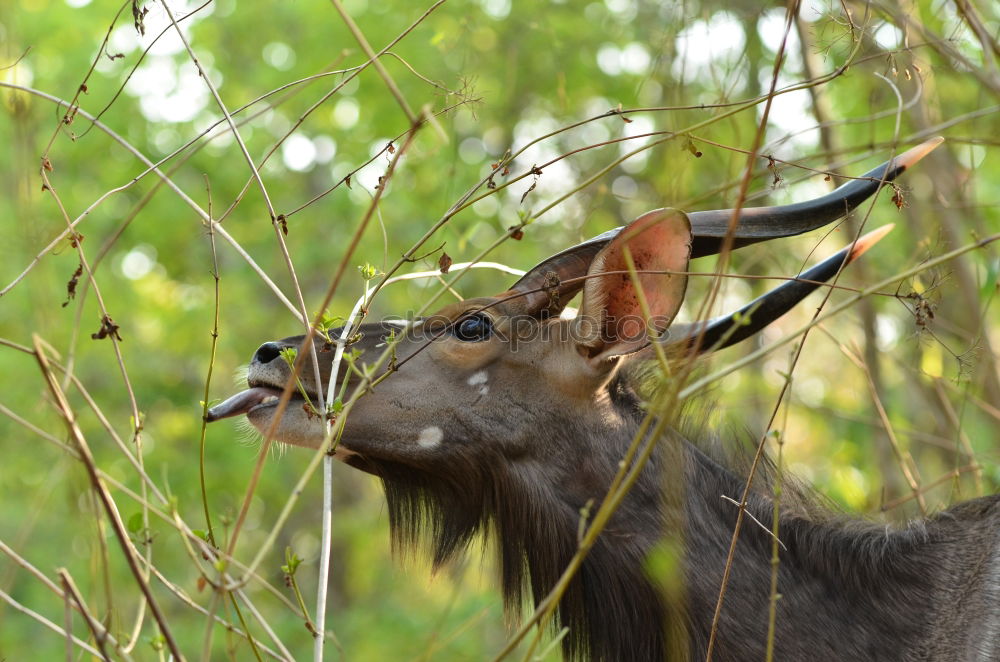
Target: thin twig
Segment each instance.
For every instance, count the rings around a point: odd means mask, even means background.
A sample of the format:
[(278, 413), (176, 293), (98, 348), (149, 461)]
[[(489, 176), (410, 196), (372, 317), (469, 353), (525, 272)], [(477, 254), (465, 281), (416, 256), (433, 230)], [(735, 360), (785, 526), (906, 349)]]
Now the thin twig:
[[(70, 223), (68, 228), (60, 233), (44, 248), (38, 252), (26, 268), (6, 286), (0, 292), (0, 297), (6, 294), (23, 279), (43, 258), (55, 248), (98, 206), (111, 195), (126, 190), (137, 183), (144, 175), (151, 172), (155, 174), (186, 204), (206, 223), (212, 223), (215, 232), (229, 243), (237, 253), (265, 283), (272, 291), (281, 303), (285, 305), (297, 319), (301, 319), (301, 314), (272, 280), (221, 224), (211, 220), (206, 212), (196, 203), (169, 177), (160, 170), (159, 166), (151, 161), (136, 148), (117, 133), (78, 107), (75, 112), (88, 118), (100, 129), (123, 147), (147, 167), (147, 171), (136, 176), (126, 184), (109, 190), (103, 194)], [(68, 106), (69, 103), (59, 98), (32, 88), (0, 81), (0, 86), (24, 92), (50, 101), (59, 106)]]
[[(746, 515), (778, 545), (783, 549), (787, 551), (787, 547), (777, 536), (771, 528), (764, 524), (751, 513), (747, 510)], [(741, 502), (726, 495), (720, 495), (721, 499), (738, 507), (738, 508), (742, 507)], [(777, 508), (777, 500), (774, 501), (775, 506), (773, 507)]]
[(185, 659), (175, 641), (164, 615), (154, 597), (139, 565), (136, 552), (130, 543), (127, 532), (112, 498), (98, 475), (96, 465), (87, 443), (78, 425), (74, 414), (50, 367), (49, 362), (37, 335), (33, 335), (34, 354), (60, 413), (67, 426), (69, 432), (75, 442), (82, 461), (87, 471), (93, 489), (99, 497), (134, 578), (149, 605), (150, 609), (160, 628), (161, 633), (167, 646), (176, 660), (181, 661)]
[(99, 658), (101, 657), (101, 652), (78, 638), (70, 632), (54, 623), (37, 612), (27, 607), (16, 600), (6, 592), (0, 589), (0, 598), (7, 602), (10, 606), (32, 618), (44, 626), (61, 636), (69, 638), (73, 643), (91, 654)]
[(80, 593), (68, 571), (64, 568), (60, 568), (55, 571), (62, 583), (66, 593), (75, 603), (85, 622), (94, 637), (95, 642), (100, 651), (101, 655), (106, 662), (110, 662), (110, 658), (105, 647), (105, 642), (107, 638), (107, 632), (94, 618), (87, 607), (86, 602)]
[(340, 0), (331, 0), (331, 2), (350, 32), (361, 47), (364, 53), (375, 69), (405, 114), (410, 125), (415, 125), (418, 116), (413, 112), (402, 93), (370, 45), (363, 33), (344, 8)]

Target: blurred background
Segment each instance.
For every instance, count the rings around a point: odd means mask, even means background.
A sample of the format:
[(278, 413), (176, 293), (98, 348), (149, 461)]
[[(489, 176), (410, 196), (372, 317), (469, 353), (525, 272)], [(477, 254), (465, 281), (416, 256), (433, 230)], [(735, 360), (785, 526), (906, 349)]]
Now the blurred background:
[[(274, 651), (308, 659), (313, 642), (285, 580), (286, 547), (302, 560), (295, 577), (309, 611), (315, 608), (322, 480), (314, 473), (243, 592), (260, 617), (215, 601), (198, 565), (212, 567), (185, 545), (178, 521), (204, 536), (211, 516), (216, 542), (224, 545), (253, 476), (260, 441), (234, 420), (212, 425), (205, 441), (203, 502), (199, 453), (206, 377), (212, 401), (233, 393), (242, 367), (260, 342), (303, 332), (276, 289), (301, 310), (280, 234), (309, 316), (316, 315), (338, 265), (347, 269), (327, 314), (346, 318), (366, 285), (359, 266), (383, 274), (438, 221), (447, 220), (399, 271), (436, 270), (442, 251), (457, 263), (481, 256), (519, 269), (658, 206), (695, 210), (734, 207), (749, 163), (746, 205), (780, 204), (819, 196), (838, 184), (835, 174), (858, 175), (928, 137), (943, 135), (945, 144), (838, 228), (738, 251), (729, 263), (731, 273), (787, 277), (847, 244), (860, 228), (896, 223), (895, 231), (841, 277), (840, 285), (857, 288), (885, 282), (878, 293), (811, 331), (779, 418), (784, 465), (839, 508), (894, 523), (997, 488), (998, 468), (997, 249), (974, 244), (1000, 231), (1000, 6), (984, 1), (804, 2), (793, 11), (779, 3), (713, 2), (447, 0), (439, 3), (343, 0), (343, 7), (375, 52), (398, 40), (381, 59), (385, 77), (371, 65), (335, 4), (310, 0), (274, 3), (168, 1), (185, 39), (180, 39), (163, 4), (72, 0), (24, 0), (0, 7), (0, 229), (0, 544), (0, 659), (52, 659), (65, 654), (66, 641), (40, 619), (64, 627), (64, 602), (38, 575), (62, 586), (55, 569), (65, 567), (91, 610), (140, 659), (165, 658), (166, 651), (88, 478), (38, 363), (26, 349), (36, 342), (62, 367), (54, 371), (135, 545), (156, 567), (150, 584), (182, 650), (191, 658), (253, 660), (249, 644), (200, 612), (209, 608)], [(467, 560), (432, 573), (423, 555), (393, 560), (383, 499), (377, 480), (338, 464), (334, 476), (328, 660), (489, 660), (508, 638), (488, 552), (473, 548)], [(763, 433), (789, 369), (791, 343), (711, 384), (703, 410), (724, 437), (753, 441)], [(300, 449), (272, 449), (255, 491), (234, 555), (248, 564), (261, 549), (313, 454)], [(709, 374), (807, 324), (823, 297), (817, 294), (758, 338), (713, 357), (701, 374)], [(434, 278), (392, 284), (374, 300), (371, 317), (418, 311), (442, 285)], [(355, 251), (345, 254), (411, 124), (408, 114), (430, 116), (402, 156)], [(779, 282), (728, 278), (712, 315), (732, 310)], [(463, 297), (505, 290), (514, 277), (482, 268), (453, 285)], [(199, 65), (230, 113), (281, 223), (277, 225)], [(693, 277), (682, 318), (697, 316), (712, 279)], [(216, 217), (231, 240), (210, 233), (201, 211)], [(163, 501), (142, 480), (127, 454), (136, 454)], [(693, 271), (712, 272), (715, 257), (692, 262)], [(163, 178), (151, 173), (137, 154), (158, 163)], [(73, 633), (93, 642), (77, 614)], [(475, 202), (449, 213), (476, 186)], [(523, 223), (521, 240), (501, 240)], [(216, 313), (219, 345), (211, 359)]]

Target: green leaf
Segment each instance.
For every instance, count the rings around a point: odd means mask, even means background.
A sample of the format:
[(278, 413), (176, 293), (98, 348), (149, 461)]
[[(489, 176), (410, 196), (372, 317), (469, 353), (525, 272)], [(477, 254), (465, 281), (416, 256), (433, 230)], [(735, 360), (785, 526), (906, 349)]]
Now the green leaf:
[(137, 512), (130, 516), (127, 522), (127, 528), (131, 533), (136, 534), (142, 530), (144, 525), (143, 520), (143, 516), (141, 512)]

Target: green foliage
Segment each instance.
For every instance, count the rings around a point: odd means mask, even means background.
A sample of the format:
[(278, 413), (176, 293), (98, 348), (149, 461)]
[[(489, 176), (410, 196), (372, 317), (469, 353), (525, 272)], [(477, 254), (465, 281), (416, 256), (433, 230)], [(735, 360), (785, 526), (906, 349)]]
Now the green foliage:
[[(258, 184), (216, 101), (159, 4), (145, 4), (144, 35), (136, 30), (129, 5), (31, 0), (0, 12), (0, 140), (8, 156), (0, 161), (0, 288), (0, 370), (7, 382), (0, 398), (0, 540), (49, 578), (66, 566), (98, 620), (126, 642), (140, 613), (138, 590), (34, 358), (23, 351), (37, 334), (48, 355), (80, 383), (56, 372), (136, 547), (173, 586), (148, 580), (185, 655), (209, 659), (251, 659), (248, 644), (188, 605), (180, 594), (242, 630), (241, 614), (262, 645), (276, 646), (250, 615), (214, 598), (219, 572), (240, 573), (261, 549), (312, 455), (300, 449), (268, 454), (232, 561), (211, 561), (195, 543), (211, 541), (226, 550), (255, 469), (257, 440), (227, 421), (207, 428), (204, 458), (208, 508), (200, 500), (198, 449), (206, 374), (213, 368), (210, 398), (229, 396), (233, 374), (261, 341), (303, 333), (297, 312), (319, 310), (339, 266), (349, 269), (317, 327), (326, 334), (343, 324), (360, 296), (412, 248), (402, 271), (437, 270), (441, 245), (456, 263), (484, 257), (523, 269), (572, 243), (610, 229), (653, 207), (726, 208), (738, 201), (745, 168), (752, 166), (746, 205), (779, 204), (823, 193), (832, 185), (825, 173), (856, 174), (930, 135), (945, 134), (947, 145), (900, 180), (907, 206), (897, 209), (886, 191), (862, 215), (870, 228), (896, 221), (897, 230), (839, 280), (841, 287), (864, 287), (953, 249), (989, 238), (1000, 229), (996, 50), (997, 6), (971, 2), (986, 27), (981, 38), (950, 5), (917, 0), (906, 17), (866, 5), (815, 2), (803, 8), (777, 79), (777, 89), (808, 83), (774, 98), (759, 157), (749, 162), (781, 38), (782, 8), (718, 2), (448, 0), (393, 46), (382, 62), (412, 112), (433, 115), (402, 154), (411, 123), (385, 82), (371, 66), (351, 77), (367, 58), (329, 2), (169, 4), (209, 81), (215, 86), (265, 187)], [(782, 453), (791, 470), (843, 506), (896, 521), (917, 511), (882, 427), (890, 424), (933, 507), (996, 487), (996, 409), (1000, 404), (995, 361), (998, 255), (990, 244), (890, 287), (834, 324), (814, 329), (797, 366), (781, 350), (713, 385), (721, 406), (695, 404), (725, 430), (763, 432), (782, 384), (792, 378)], [(327, 659), (373, 659), (489, 660), (508, 638), (496, 590), (477, 560), (432, 574), (421, 558), (402, 568), (392, 560), (378, 482), (337, 465), (334, 500)], [(320, 540), (321, 480), (312, 477), (244, 591), (296, 659), (309, 659), (314, 641), (283, 578), (292, 575), (313, 613)], [(857, 226), (843, 226), (820, 245), (822, 233), (741, 251), (730, 262), (733, 273), (786, 277), (850, 241)], [(65, 654), (65, 639), (5, 602), (0, 602), (0, 659), (54, 659)], [(343, 3), (374, 49), (380, 50), (422, 16), (429, 4), (353, 0)], [(64, 602), (19, 563), (0, 552), (0, 591), (62, 626)], [(441, 286), (430, 278), (390, 284), (370, 304), (368, 315), (411, 317)], [(496, 293), (511, 284), (508, 275), (472, 270), (453, 286), (465, 297)], [(146, 611), (133, 659), (159, 659), (168, 644)], [(728, 309), (741, 305), (774, 283), (726, 279), (722, 298)], [(648, 562), (655, 579), (671, 587), (678, 556), (670, 542)], [(764, 333), (765, 341), (808, 323), (816, 304), (809, 303)], [(692, 276), (684, 316), (719, 312), (699, 310), (712, 279)], [(347, 250), (378, 189), (382, 199), (351, 255)], [(743, 345), (720, 355), (712, 368), (734, 361), (750, 350)], [(461, 207), (424, 245), (415, 243), (455, 207)], [(17, 86), (75, 102), (76, 113)], [(73, 634), (95, 644), (82, 617), (75, 615)], [(212, 229), (199, 210), (219, 221), (233, 243)], [(887, 417), (877, 416), (869, 375)], [(129, 148), (157, 164), (161, 180)], [(342, 394), (328, 408), (337, 416), (346, 402)], [(710, 273), (715, 265), (706, 259), (691, 269)], [(218, 349), (209, 359), (217, 315)]]

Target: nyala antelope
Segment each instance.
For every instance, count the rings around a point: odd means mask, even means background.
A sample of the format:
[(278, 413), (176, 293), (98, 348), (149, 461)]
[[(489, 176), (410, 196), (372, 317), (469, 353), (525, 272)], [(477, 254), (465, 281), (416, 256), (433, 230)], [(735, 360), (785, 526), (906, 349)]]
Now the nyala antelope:
[[(382, 479), (388, 503), (389, 524), (397, 542), (407, 545), (426, 533), (437, 565), (461, 552), (477, 532), (486, 532), (497, 551), (501, 586), (507, 609), (518, 610), (526, 597), (538, 603), (550, 592), (578, 548), (581, 513), (604, 497), (623, 458), (649, 411), (639, 389), (658, 348), (674, 360), (731, 345), (760, 331), (871, 246), (883, 233), (878, 230), (733, 314), (694, 324), (670, 326), (685, 294), (689, 259), (719, 253), (727, 243), (732, 248), (809, 231), (843, 216), (942, 142), (935, 138), (815, 200), (786, 206), (741, 209), (731, 228), (732, 210), (685, 213), (663, 208), (544, 260), (501, 294), (449, 304), (420, 323), (363, 323), (352, 347), (373, 358), (394, 342), (394, 373), (360, 398), (346, 420), (336, 457)], [(1000, 508), (994, 496), (969, 501), (901, 529), (783, 510), (779, 523), (778, 604), (773, 643), (775, 660), (1000, 660)], [(738, 508), (721, 496), (740, 497), (746, 477), (718, 463), (673, 431), (655, 440), (650, 459), (586, 556), (557, 607), (558, 625), (569, 629), (562, 643), (567, 659), (611, 662), (704, 659)], [(244, 414), (257, 429), (281, 442), (316, 448), (325, 440), (326, 422), (301, 400), (320, 401), (310, 356), (280, 420), (275, 420), (281, 393), (292, 378), (286, 347), (309, 355), (302, 335), (263, 343), (250, 360), (247, 390), (210, 409), (210, 421)], [(713, 660), (764, 660), (767, 641), (773, 538), (768, 530), (749, 523), (742, 527), (713, 647)], [(680, 588), (667, 599), (648, 573), (647, 558), (665, 536), (681, 543)], [(746, 510), (760, 522), (771, 523), (773, 504), (766, 489), (751, 492)], [(326, 382), (334, 354), (326, 337), (309, 342)], [(578, 316), (560, 315), (567, 302), (582, 291)]]

